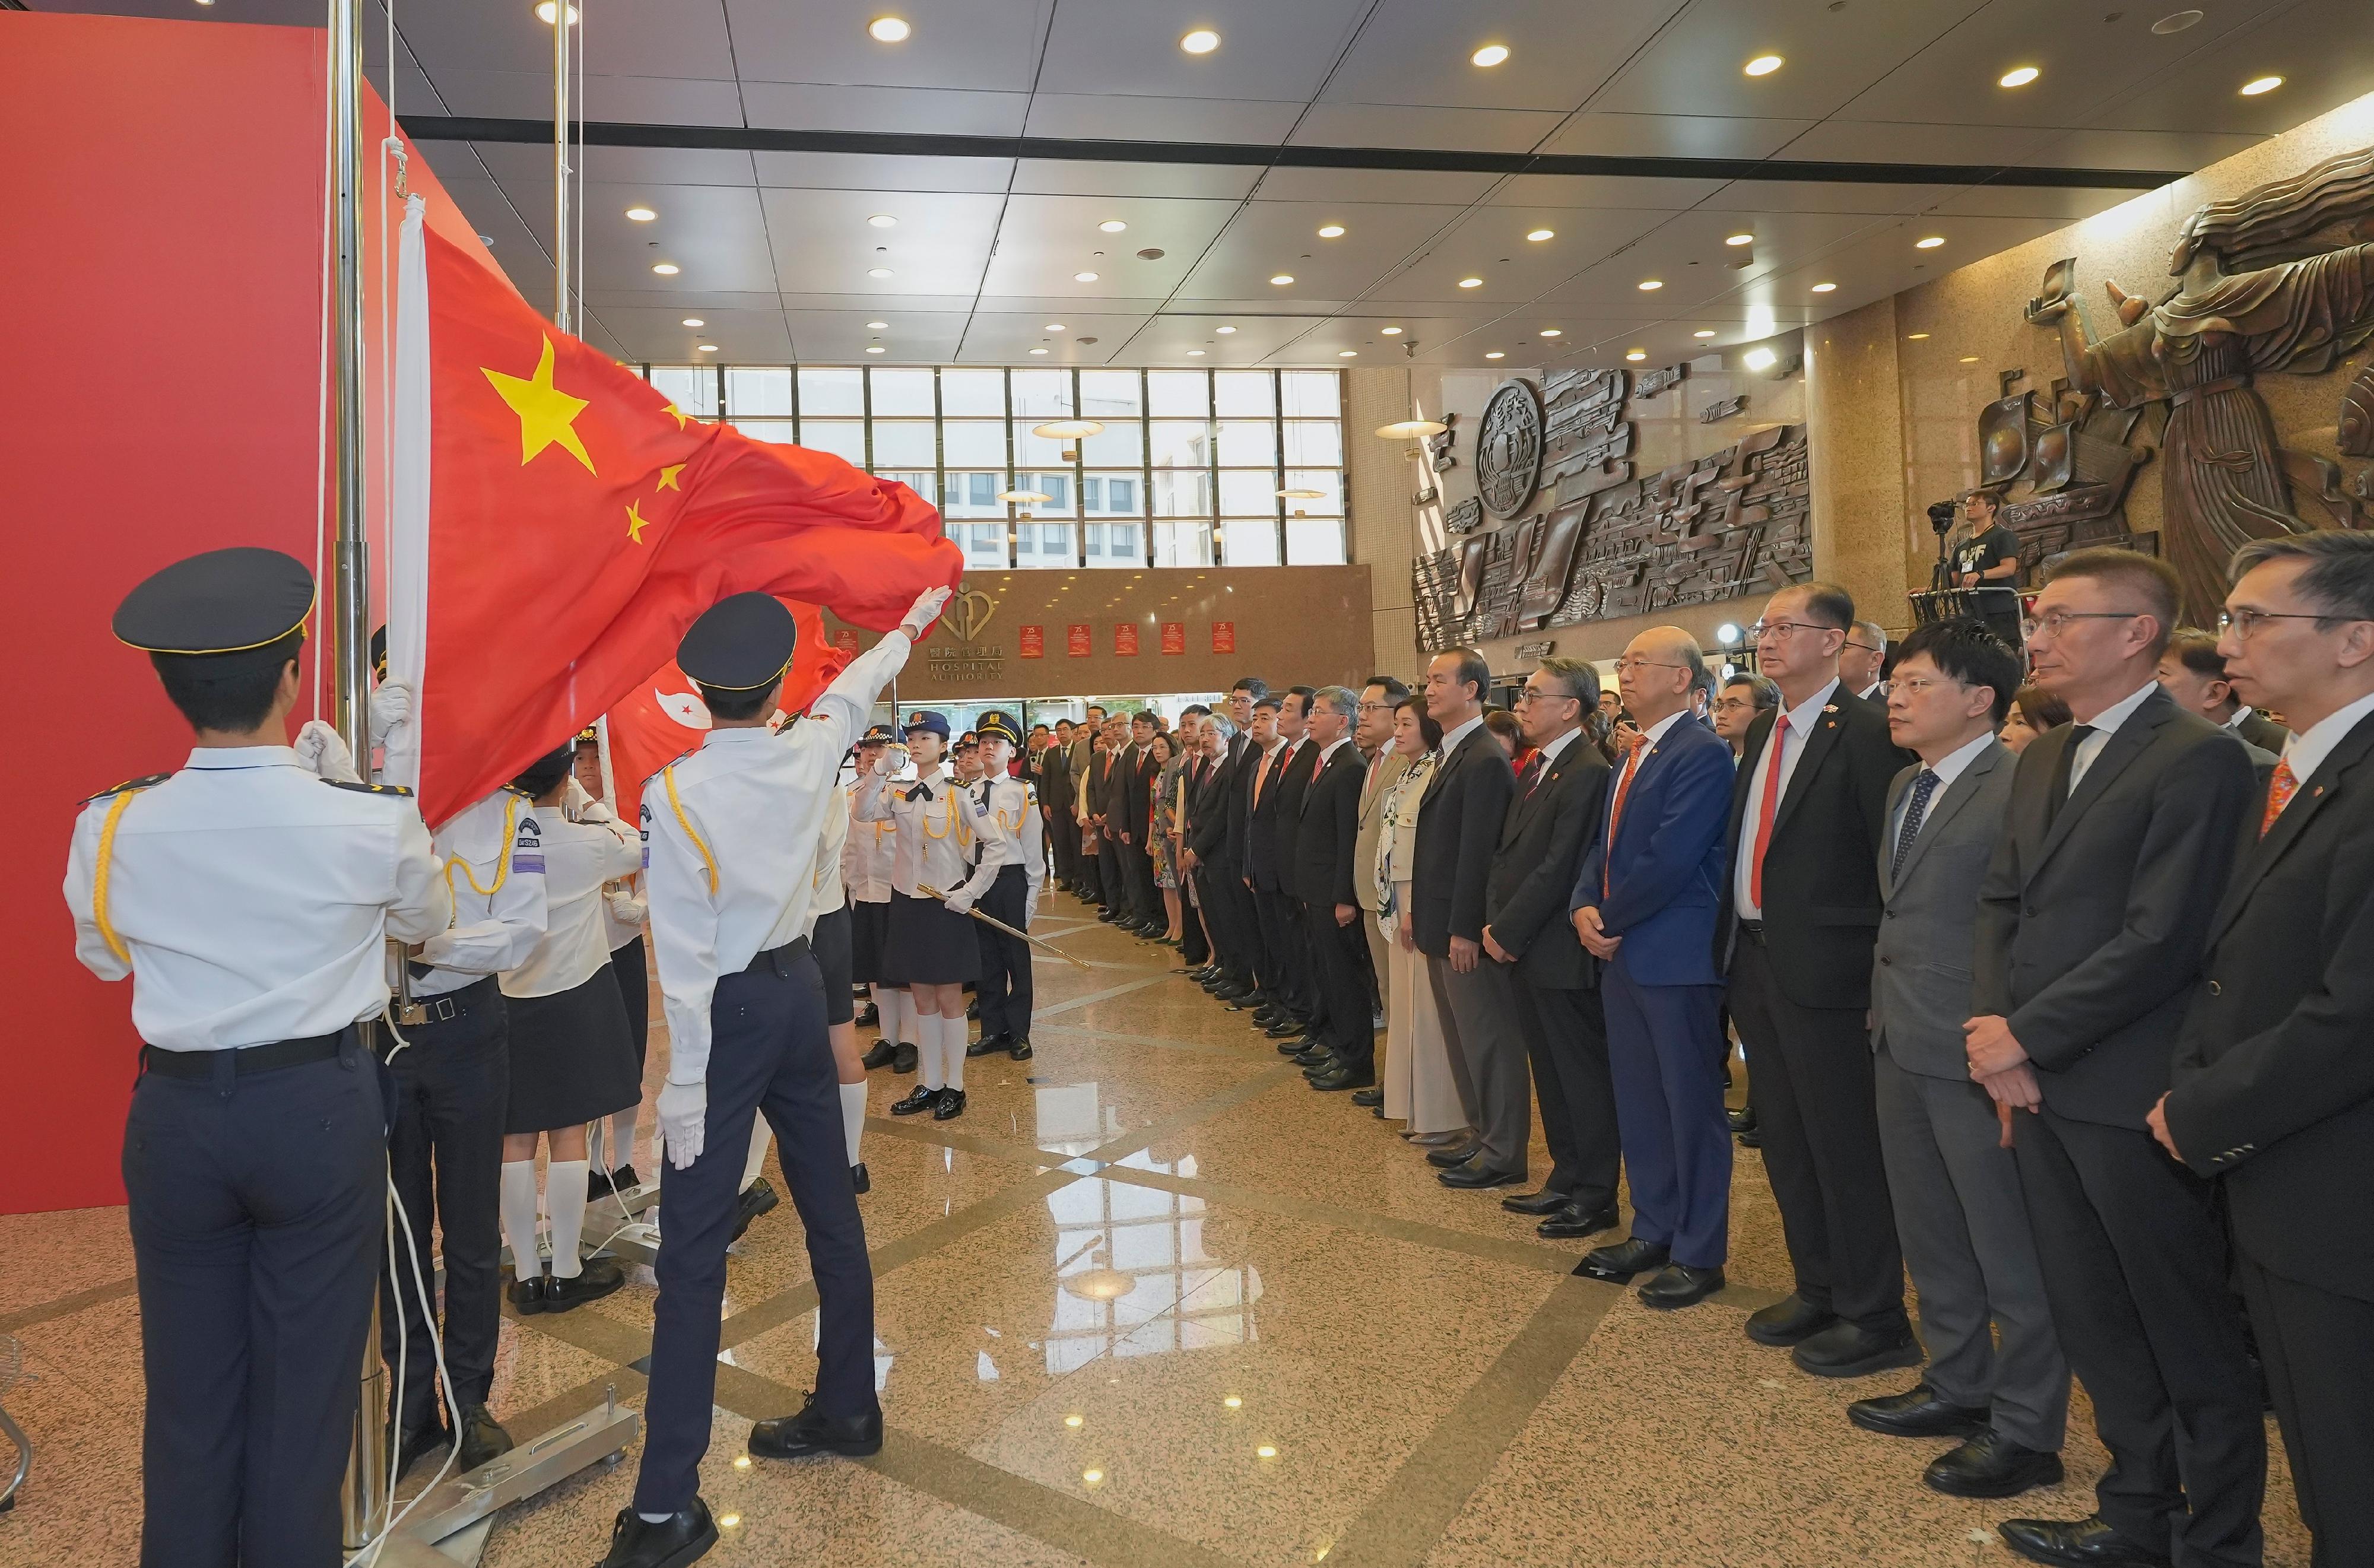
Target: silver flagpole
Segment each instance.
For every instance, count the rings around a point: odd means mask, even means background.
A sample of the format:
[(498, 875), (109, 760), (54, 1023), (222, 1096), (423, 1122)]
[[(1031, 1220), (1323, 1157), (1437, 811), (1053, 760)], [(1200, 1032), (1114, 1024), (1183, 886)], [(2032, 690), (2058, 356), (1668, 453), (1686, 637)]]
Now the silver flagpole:
[(568, 53), (569, 21), (574, 0), (554, 0), (553, 35), (554, 168), (556, 193), (554, 263), (556, 284), (553, 321), (564, 333), (572, 331), (570, 277), (570, 256), (569, 133), (570, 112)]

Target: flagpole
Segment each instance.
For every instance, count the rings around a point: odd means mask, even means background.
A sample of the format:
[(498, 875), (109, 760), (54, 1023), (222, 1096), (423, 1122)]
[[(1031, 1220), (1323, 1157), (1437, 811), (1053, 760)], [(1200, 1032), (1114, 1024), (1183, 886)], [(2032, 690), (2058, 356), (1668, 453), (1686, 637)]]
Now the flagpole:
[(556, 287), (553, 321), (563, 333), (571, 332), (570, 285), (570, 246), (568, 136), (570, 112), (568, 59), (569, 21), (574, 0), (554, 0), (553, 30), (554, 115), (554, 169), (556, 191), (554, 264)]

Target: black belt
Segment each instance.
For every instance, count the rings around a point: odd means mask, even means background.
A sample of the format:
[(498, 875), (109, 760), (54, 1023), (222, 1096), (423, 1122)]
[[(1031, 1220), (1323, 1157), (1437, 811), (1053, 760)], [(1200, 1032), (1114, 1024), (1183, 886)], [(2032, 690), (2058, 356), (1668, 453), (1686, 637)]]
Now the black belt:
[(468, 1017), (499, 996), (499, 983), (494, 975), (486, 975), (469, 984), (432, 997), (416, 997), (412, 1000), (424, 1013), (423, 1024), (433, 1024)]
[(781, 976), (784, 974), (786, 965), (807, 953), (810, 947), (810, 938), (804, 937), (777, 948), (761, 951), (756, 954), (742, 973), (748, 973), (770, 970)]
[(1759, 919), (1749, 919), (1743, 917), (1737, 922), (1741, 934), (1760, 947), (1766, 946), (1765, 923)]
[(176, 1051), (144, 1045), (140, 1054), (143, 1070), (165, 1076), (188, 1079), (210, 1079), (216, 1075), (217, 1059), (229, 1055), (234, 1074), (244, 1076), (282, 1069), (335, 1058), (355, 1032), (352, 1025), (347, 1030), (322, 1036), (288, 1040), (226, 1051), (217, 1050)]

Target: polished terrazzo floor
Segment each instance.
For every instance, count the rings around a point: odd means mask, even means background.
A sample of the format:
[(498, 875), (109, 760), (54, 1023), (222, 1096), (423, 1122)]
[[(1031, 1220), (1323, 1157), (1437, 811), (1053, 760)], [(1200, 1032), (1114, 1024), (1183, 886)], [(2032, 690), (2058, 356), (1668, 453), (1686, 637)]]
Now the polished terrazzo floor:
[[(876, 1377), (889, 1431), (883, 1454), (867, 1463), (736, 1463), (750, 1421), (795, 1409), (813, 1371), (814, 1301), (797, 1220), (788, 1204), (758, 1223), (731, 1263), (707, 1498), (730, 1525), (711, 1562), (1221, 1568), (1230, 1564), (1637, 1564), (1660, 1568), (1885, 1568), (2016, 1562), (1986, 1527), (2012, 1514), (2083, 1515), (2104, 1461), (2078, 1397), (2063, 1487), (1999, 1504), (1948, 1500), (1918, 1484), (1920, 1467), (1949, 1444), (1882, 1439), (1846, 1423), (1848, 1400), (1910, 1385), (1907, 1373), (1845, 1384), (1812, 1380), (1741, 1334), (1743, 1316), (1789, 1288), (1776, 1211), (1756, 1155), (1738, 1160), (1730, 1290), (1701, 1308), (1667, 1315), (1568, 1272), (1586, 1244), (1545, 1244), (1489, 1195), (1443, 1190), (1415, 1149), (1344, 1096), (1312, 1094), (1265, 1040), (1170, 971), (1170, 949), (1129, 940), (1052, 894), (1035, 928), (1091, 961), (1088, 972), (1040, 960), (1036, 1060), (970, 1063), (970, 1111), (949, 1124), (888, 1118), (911, 1079), (875, 1074), (865, 1153), (875, 1187), (862, 1201), (877, 1277)], [(18, 1510), (0, 1516), (0, 1567), (132, 1563), (137, 1552), (138, 1327), (122, 1209), (0, 1218), (0, 1330), (18, 1337), (34, 1378), (0, 1395), (37, 1444), (36, 1468)], [(571, 1315), (505, 1322), (493, 1405), (523, 1438), (617, 1396), (640, 1403), (653, 1288), (643, 1269), (623, 1292)], [(484, 1546), (489, 1568), (593, 1563), (631, 1488), (632, 1465), (587, 1472), (500, 1517)], [(2272, 1425), (2267, 1562), (2304, 1568), (2309, 1557)]]

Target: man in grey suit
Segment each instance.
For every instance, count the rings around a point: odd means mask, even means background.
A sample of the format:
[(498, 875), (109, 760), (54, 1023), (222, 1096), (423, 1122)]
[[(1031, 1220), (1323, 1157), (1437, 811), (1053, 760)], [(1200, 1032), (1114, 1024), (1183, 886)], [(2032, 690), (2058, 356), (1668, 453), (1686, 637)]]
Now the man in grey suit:
[[(1361, 692), (1354, 739), (1367, 761), (1359, 802), (1354, 872), (1355, 890), (1369, 951), (1370, 977), (1381, 996), (1385, 989), (1388, 956), (1377, 918), (1380, 895), (1375, 874), (1377, 852), (1383, 827), (1382, 808), (1384, 796), (1411, 763), (1392, 746), (1396, 705), (1408, 695), (1408, 688), (1397, 678), (1380, 675), (1371, 678)], [(1381, 1117), (1382, 1090), (1356, 1092), (1354, 1102), (1372, 1106)]]
[(1980, 888), (2011, 801), (2014, 755), (1994, 738), (2022, 678), (2017, 655), (1974, 619), (1923, 625), (1904, 643), (1886, 701), (1891, 739), (1921, 757), (1890, 785), (1879, 874), (1884, 906), (1871, 984), (1871, 1022), (1879, 1131), (1898, 1232), (1919, 1297), (1929, 1369), (1911, 1391), (1850, 1405), (1852, 1423), (1887, 1435), (1966, 1439), (1926, 1468), (1925, 1483), (1952, 1496), (1999, 1498), (2058, 1482), (2071, 1377), (2053, 1326), (2013, 1154), (2002, 1139), (1994, 1101), (1969, 1078), (1962, 1026), (1972, 1013), (1970, 963)]

